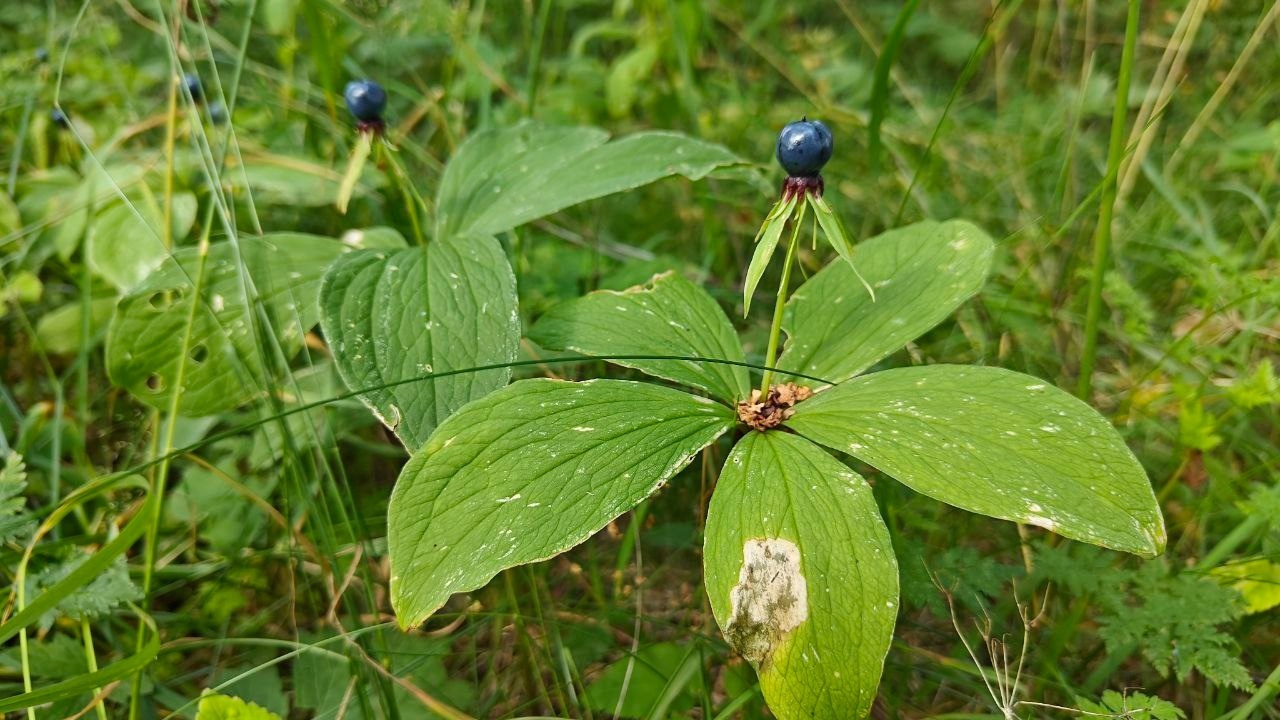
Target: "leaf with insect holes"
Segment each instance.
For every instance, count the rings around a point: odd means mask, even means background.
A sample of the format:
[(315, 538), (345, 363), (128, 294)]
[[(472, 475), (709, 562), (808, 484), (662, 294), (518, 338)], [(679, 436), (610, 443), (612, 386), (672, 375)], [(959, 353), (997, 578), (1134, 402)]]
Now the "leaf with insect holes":
[[(861, 275), (876, 289), (874, 302), (847, 261), (835, 260), (798, 289), (789, 301), (783, 326), (789, 336), (778, 367), (838, 383), (856, 375), (943, 321), (982, 287), (992, 260), (993, 242), (983, 231), (966, 221), (925, 221), (885, 233), (857, 245), (854, 257)], [(800, 377), (794, 382), (808, 383)]]
[(780, 719), (859, 718), (870, 710), (893, 633), (898, 603), (898, 573), (892, 545), (869, 485), (857, 474), (806, 439), (780, 432), (751, 432), (736, 445), (721, 473), (708, 513), (704, 557), (706, 589), (714, 615), (728, 643), (755, 666), (770, 710)]
[(746, 163), (726, 148), (672, 132), (644, 132), (611, 141), (606, 131), (589, 127), (550, 126), (528, 121), (512, 127), (483, 130), (471, 136), (447, 164), (438, 194), (437, 237), (496, 234), (585, 201), (638, 187), (678, 174), (696, 181), (717, 169)]
[[(181, 248), (120, 300), (106, 339), (107, 370), (114, 384), (125, 388), (145, 403), (166, 408), (182, 365), (182, 391), (178, 412), (191, 417), (227, 411), (275, 386), (275, 374), (267, 368), (277, 367), (301, 348), (304, 336), (319, 319), (318, 293), (321, 278), (328, 264), (351, 247), (325, 237), (293, 233), (280, 233), (212, 244), (203, 262), (198, 247)], [(190, 338), (185, 337), (190, 318)], [(253, 306), (245, 298), (256, 298)]]
[(391, 600), (401, 627), (413, 627), (424, 621), (454, 593), (481, 587), (503, 569), (550, 558), (576, 545), (661, 487), (701, 450), (736, 423), (729, 407), (668, 388), (619, 380), (598, 380), (579, 383), (533, 378), (515, 383), (468, 405), (445, 421), (402, 470), (388, 508), (388, 543), (391, 566)]
[(360, 397), (410, 450), (420, 447), (438, 424), (460, 407), (509, 383), (511, 368), (494, 368), (413, 382), (403, 382), (426, 375), (512, 362), (517, 354), (520, 336), (515, 280), (502, 248), (492, 237), (464, 238), (438, 239), (424, 246), (394, 251), (361, 251), (341, 257), (326, 273), (321, 290), (321, 324), (344, 383), (353, 390), (376, 387)]
[[(529, 333), (531, 340), (548, 349), (573, 351), (591, 355), (677, 355), (745, 362), (743, 350), (729, 319), (706, 291), (673, 271), (654, 276), (648, 284), (621, 291), (598, 291), (558, 305), (542, 316)], [(610, 362), (698, 388), (726, 401), (745, 400), (751, 389), (746, 367), (685, 360), (618, 359)]]
[(1163, 519), (1144, 470), (1108, 421), (1080, 400), (1036, 378), (999, 368), (945, 365), (886, 370), (847, 381), (800, 404), (786, 425), (801, 435), (862, 460), (925, 495), (972, 512), (1038, 526), (1070, 538), (1145, 556), (1161, 553), (1166, 539)]
[[(751, 301), (759, 282), (770, 262), (789, 219), (791, 219), (799, 202), (798, 196), (794, 195), (786, 199), (778, 201), (771, 210), (758, 232), (755, 241), (755, 249), (747, 271), (744, 287), (744, 318), (749, 312)], [(795, 221), (797, 225), (803, 218), (803, 211)]]

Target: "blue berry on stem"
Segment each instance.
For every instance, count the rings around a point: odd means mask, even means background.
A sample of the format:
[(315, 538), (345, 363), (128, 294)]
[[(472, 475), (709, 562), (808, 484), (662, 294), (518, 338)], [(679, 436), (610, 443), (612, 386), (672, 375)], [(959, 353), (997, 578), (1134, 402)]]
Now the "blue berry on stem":
[(183, 76), (183, 82), (193, 101), (199, 103), (203, 99), (202, 88), (198, 75), (194, 73), (188, 73)]
[(222, 125), (226, 123), (228, 119), (227, 109), (223, 103), (219, 102), (215, 102), (209, 105), (209, 116), (213, 124), (218, 125)]
[(50, 113), (50, 119), (57, 127), (65, 129), (70, 127), (70, 122), (68, 117), (60, 108), (54, 108)]
[(779, 134), (776, 149), (776, 157), (781, 166), (785, 169), (790, 177), (805, 178), (818, 177), (821, 170), (831, 158), (833, 150), (833, 138), (829, 129), (819, 121), (810, 121), (807, 118), (787, 124)]
[(378, 83), (368, 80), (355, 80), (347, 84), (344, 91), (344, 98), (348, 109), (354, 117), (363, 124), (369, 124), (380, 123), (387, 103), (387, 93)]
[(35, 51), (35, 60), (37, 64), (43, 64), (49, 60), (49, 53), (47, 49), (43, 47), (38, 47)]

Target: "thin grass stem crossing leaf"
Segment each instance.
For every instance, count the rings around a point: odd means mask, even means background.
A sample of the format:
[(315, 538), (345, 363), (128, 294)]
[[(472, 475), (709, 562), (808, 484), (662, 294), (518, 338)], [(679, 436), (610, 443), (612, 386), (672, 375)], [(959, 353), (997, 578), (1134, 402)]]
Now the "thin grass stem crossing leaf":
[(479, 131), (468, 139), (446, 166), (438, 196), (437, 237), (496, 234), (585, 201), (638, 187), (677, 174), (696, 181), (718, 168), (739, 165), (745, 162), (722, 146), (670, 132), (643, 132), (609, 142), (608, 133), (598, 128), (553, 126), (527, 121), (512, 127)]
[(786, 425), (809, 439), (861, 459), (921, 493), (957, 507), (993, 517), (1034, 525), (1074, 539), (1145, 556), (1161, 553), (1166, 537), (1163, 520), (1145, 471), (1109, 422), (1086, 404), (1040, 379), (999, 368), (946, 365), (892, 369), (850, 380), (799, 405)]
[[(305, 333), (319, 321), (319, 282), (327, 266), (339, 255), (353, 248), (329, 238), (295, 233), (281, 233), (212, 244), (202, 262), (200, 247), (181, 248), (120, 300), (105, 343), (107, 367), (111, 380), (151, 406), (166, 407), (181, 365), (183, 388), (178, 411), (187, 416), (208, 415), (230, 410), (274, 385), (274, 373), (267, 369), (301, 349)], [(193, 301), (196, 305), (189, 341), (184, 343)], [(254, 298), (261, 312), (245, 298)]]
[[(112, 205), (98, 215), (92, 230), (92, 238), (87, 259), (90, 268), (119, 290), (126, 291), (142, 281), (151, 271), (160, 266), (169, 253), (162, 238), (164, 222), (162, 208), (151, 198), (143, 196), (128, 204), (123, 202)], [(173, 195), (172, 238), (179, 239), (185, 237), (194, 223), (197, 210), (197, 199), (192, 193), (177, 193)]]
[(520, 381), (472, 403), (445, 421), (404, 468), (393, 492), (388, 513), (392, 603), (402, 627), (418, 626), (454, 593), (481, 587), (502, 569), (550, 558), (576, 545), (665, 484), (701, 450), (736, 423), (729, 407), (672, 389), (628, 381), (598, 380), (579, 383), (541, 379)]
[(824, 450), (797, 436), (781, 432), (750, 432), (738, 443), (726, 463), (709, 506), (704, 555), (706, 587), (714, 615), (729, 644), (756, 667), (769, 708), (781, 720), (861, 718), (870, 710), (893, 633), (899, 595), (897, 566), (889, 535), (867, 482)]
[[(874, 302), (846, 258), (834, 261), (799, 288), (789, 302), (783, 326), (788, 338), (778, 367), (840, 382), (858, 374), (943, 321), (982, 287), (991, 263), (994, 243), (983, 231), (966, 221), (925, 221), (884, 233), (858, 245), (855, 252), (858, 271), (875, 290)], [(795, 382), (809, 383), (796, 377)]]
[(517, 355), (520, 333), (514, 276), (500, 245), (491, 237), (438, 239), (426, 245), (397, 251), (362, 251), (343, 256), (327, 271), (321, 290), (322, 326), (344, 383), (352, 389), (379, 388), (360, 397), (410, 450), (420, 447), (443, 419), (467, 403), (508, 384), (511, 372), (508, 367), (380, 387), (433, 373), (512, 362)]
[[(673, 271), (654, 276), (646, 285), (633, 287), (621, 292), (600, 291), (557, 305), (539, 319), (530, 332), (530, 338), (546, 349), (569, 350), (590, 355), (679, 355), (745, 362), (743, 350), (729, 319), (706, 291)], [(745, 399), (750, 391), (750, 379), (746, 367), (684, 360), (614, 360), (617, 364), (634, 368), (658, 377), (696, 387), (728, 402)]]

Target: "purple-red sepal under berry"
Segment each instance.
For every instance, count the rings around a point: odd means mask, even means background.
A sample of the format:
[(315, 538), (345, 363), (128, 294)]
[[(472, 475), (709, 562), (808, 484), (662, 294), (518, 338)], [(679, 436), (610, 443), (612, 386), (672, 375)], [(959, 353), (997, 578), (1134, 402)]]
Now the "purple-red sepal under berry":
[(368, 133), (373, 134), (376, 138), (385, 134), (386, 126), (385, 122), (380, 118), (378, 119), (366, 121), (362, 120), (357, 122), (357, 129), (359, 133)]
[(825, 187), (823, 177), (819, 174), (811, 176), (788, 176), (784, 181), (782, 188), (782, 201), (790, 200), (794, 196), (802, 196), (810, 194), (820, 198), (824, 193)]

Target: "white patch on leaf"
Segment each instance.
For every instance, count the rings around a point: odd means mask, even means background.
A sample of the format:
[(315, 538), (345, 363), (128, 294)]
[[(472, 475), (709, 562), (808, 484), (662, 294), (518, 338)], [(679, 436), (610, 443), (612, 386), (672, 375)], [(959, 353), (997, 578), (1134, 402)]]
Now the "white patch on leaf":
[(801, 571), (801, 555), (796, 544), (788, 540), (776, 538), (753, 538), (745, 542), (739, 580), (730, 593), (730, 620), (724, 634), (735, 651), (758, 666), (764, 665), (785, 636), (805, 622), (808, 616), (807, 583)]

